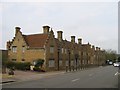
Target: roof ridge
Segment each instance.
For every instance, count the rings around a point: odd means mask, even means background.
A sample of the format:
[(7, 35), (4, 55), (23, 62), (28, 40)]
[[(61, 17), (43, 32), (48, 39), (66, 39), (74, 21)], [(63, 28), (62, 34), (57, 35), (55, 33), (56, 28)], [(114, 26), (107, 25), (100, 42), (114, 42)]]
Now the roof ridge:
[(31, 34), (27, 35), (23, 34), (24, 36), (28, 36), (37, 35), (49, 35), (47, 34), (39, 33), (41, 34)]

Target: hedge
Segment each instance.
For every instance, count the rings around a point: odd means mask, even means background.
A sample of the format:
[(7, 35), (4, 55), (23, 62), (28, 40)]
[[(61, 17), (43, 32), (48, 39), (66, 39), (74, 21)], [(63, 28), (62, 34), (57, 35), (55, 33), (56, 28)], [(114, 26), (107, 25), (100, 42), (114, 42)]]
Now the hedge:
[(22, 63), (24, 62), (15, 62), (9, 61), (7, 62), (6, 63), (6, 67), (12, 69), (25, 70), (30, 70), (30, 67), (31, 63), (27, 62)]

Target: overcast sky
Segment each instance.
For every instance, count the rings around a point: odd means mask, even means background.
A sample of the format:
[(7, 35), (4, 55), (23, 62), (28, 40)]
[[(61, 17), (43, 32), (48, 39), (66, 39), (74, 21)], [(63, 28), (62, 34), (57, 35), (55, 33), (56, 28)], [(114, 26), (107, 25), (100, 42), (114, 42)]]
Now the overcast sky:
[[(100, 47), (103, 49), (110, 49), (118, 51), (118, 2), (34, 2), (16, 2), (13, 0), (14, 2), (8, 2), (8, 0), (1, 0), (4, 1), (1, 5), (2, 5), (2, 9), (0, 9), (0, 14), (2, 21), (0, 21), (0, 25), (1, 31), (0, 29), (0, 34), (2, 34), (2, 37), (0, 41), (1, 44), (0, 49), (6, 49), (6, 42), (13, 39), (13, 38), (15, 34), (15, 27), (17, 26), (21, 27), (21, 30), (23, 34), (29, 34), (42, 33), (42, 26), (45, 25), (49, 25), (53, 30), (55, 34), (55, 37), (57, 37), (57, 33), (56, 31), (62, 30), (63, 32), (63, 39), (67, 39), (69, 42), (71, 39), (71, 35), (77, 36), (76, 37), (76, 43), (78, 38), (82, 38), (83, 39), (83, 43), (88, 43), (88, 42), (93, 45)], [(116, 0), (112, 0), (110, 1), (114, 1)], [(34, 0), (29, 0), (32, 1)]]

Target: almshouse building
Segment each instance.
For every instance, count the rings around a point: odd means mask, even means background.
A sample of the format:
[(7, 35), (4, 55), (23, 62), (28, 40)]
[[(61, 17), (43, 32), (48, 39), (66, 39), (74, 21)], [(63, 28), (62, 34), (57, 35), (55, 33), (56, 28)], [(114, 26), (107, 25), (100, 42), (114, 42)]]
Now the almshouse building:
[(96, 65), (100, 65), (105, 64), (105, 51), (101, 50), (100, 49), (99, 47), (91, 46), (91, 44), (83, 44), (82, 42), (82, 38), (80, 38), (78, 39), (78, 43), (75, 42), (75, 36), (71, 36), (71, 41), (63, 40), (62, 31), (57, 31), (57, 37), (56, 39), (53, 30), (48, 26), (43, 26), (43, 33), (39, 34), (24, 35), (21, 31), (20, 29), (21, 29), (20, 27), (16, 27), (15, 37), (11, 40), (13, 41), (8, 41), (7, 44), (8, 56), (9, 60), (17, 62), (29, 62), (33, 63), (38, 59), (42, 59), (44, 60), (43, 69), (44, 67), (45, 71), (56, 70), (64, 70), (67, 66), (69, 69), (74, 68), (81, 68), (85, 66)]

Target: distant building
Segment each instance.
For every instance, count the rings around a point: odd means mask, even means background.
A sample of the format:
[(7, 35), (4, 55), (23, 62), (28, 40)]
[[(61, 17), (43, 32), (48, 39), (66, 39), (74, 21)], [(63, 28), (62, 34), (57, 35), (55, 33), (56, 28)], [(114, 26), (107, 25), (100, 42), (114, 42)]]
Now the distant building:
[(44, 64), (43, 67), (44, 67), (46, 71), (55, 70), (62, 70), (66, 68), (67, 65), (70, 68), (74, 66), (76, 68), (89, 65), (101, 65), (105, 63), (105, 57), (104, 51), (100, 50), (100, 47), (98, 50), (98, 47), (96, 48), (88, 43), (89, 44), (82, 44), (82, 38), (80, 38), (78, 39), (78, 43), (75, 42), (75, 36), (71, 36), (71, 41), (63, 40), (63, 36), (62, 31), (57, 31), (57, 37), (56, 39), (52, 28), (51, 31), (49, 26), (43, 26), (43, 33), (39, 34), (24, 35), (21, 31), (20, 29), (21, 29), (20, 27), (16, 27), (15, 37), (11, 40), (13, 41), (8, 41), (7, 44), (8, 56), (9, 60), (16, 62), (29, 62), (34, 63), (34, 61), (38, 59), (42, 59), (44, 60)]

